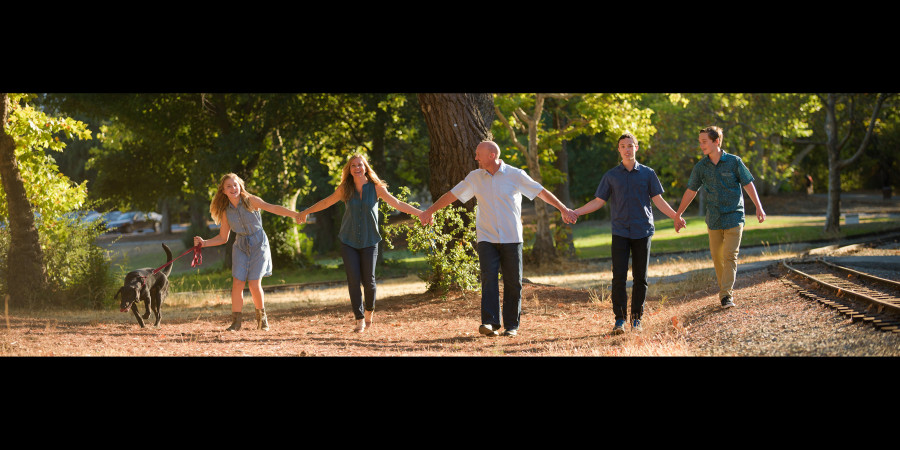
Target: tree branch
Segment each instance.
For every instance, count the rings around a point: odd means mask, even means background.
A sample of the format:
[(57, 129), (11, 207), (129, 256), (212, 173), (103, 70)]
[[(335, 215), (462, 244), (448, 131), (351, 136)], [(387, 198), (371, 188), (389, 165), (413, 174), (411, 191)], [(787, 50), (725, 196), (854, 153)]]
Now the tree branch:
[[(854, 97), (851, 96), (849, 101), (850, 103), (850, 107), (848, 113), (850, 124), (848, 127), (846, 134), (837, 147), (838, 153), (842, 150), (851, 137), (853, 129), (855, 124), (854, 105)], [(837, 121), (838, 125), (842, 121)]]
[(838, 163), (838, 166), (842, 168), (854, 162), (862, 155), (873, 133), (875, 124), (882, 105), (887, 95), (884, 93), (880, 93), (877, 98), (876, 105), (870, 120), (866, 134), (856, 153), (851, 157)]
[(513, 112), (516, 117), (517, 118), (522, 122), (526, 124), (530, 127), (533, 126), (533, 120), (519, 107), (517, 107)]
[(525, 147), (520, 143), (517, 137), (514, 129), (502, 113), (496, 103), (494, 106), (495, 112), (498, 117), (502, 123), (506, 126), (510, 133), (511, 138), (513, 142), (517, 148), (525, 153), (526, 151)]

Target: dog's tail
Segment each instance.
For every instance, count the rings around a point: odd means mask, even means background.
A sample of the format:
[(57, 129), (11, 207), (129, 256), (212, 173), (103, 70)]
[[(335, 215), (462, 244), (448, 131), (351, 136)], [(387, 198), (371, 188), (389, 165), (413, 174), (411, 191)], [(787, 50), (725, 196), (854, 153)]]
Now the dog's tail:
[[(172, 259), (173, 261), (173, 256), (168, 246), (164, 243), (162, 243), (162, 246), (165, 251), (167, 255), (167, 263), (171, 263)], [(174, 264), (170, 264), (165, 268), (165, 274), (167, 278), (170, 274), (172, 270)]]

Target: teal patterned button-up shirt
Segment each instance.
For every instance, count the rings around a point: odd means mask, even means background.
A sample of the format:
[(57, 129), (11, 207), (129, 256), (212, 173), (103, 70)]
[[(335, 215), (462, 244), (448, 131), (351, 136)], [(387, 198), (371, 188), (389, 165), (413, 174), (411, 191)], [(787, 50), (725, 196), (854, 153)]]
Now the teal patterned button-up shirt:
[(742, 187), (755, 180), (740, 157), (727, 153), (723, 150), (720, 160), (714, 165), (707, 155), (693, 167), (687, 188), (694, 191), (699, 191), (702, 187), (706, 193), (706, 222), (709, 229), (716, 230), (728, 229), (744, 224), (744, 205)]

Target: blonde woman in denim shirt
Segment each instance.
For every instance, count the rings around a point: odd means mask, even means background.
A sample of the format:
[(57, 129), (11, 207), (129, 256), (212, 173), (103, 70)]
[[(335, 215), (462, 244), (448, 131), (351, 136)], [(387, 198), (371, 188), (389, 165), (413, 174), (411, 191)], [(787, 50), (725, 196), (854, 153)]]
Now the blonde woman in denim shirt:
[(297, 222), (304, 223), (309, 214), (326, 209), (339, 201), (345, 201), (346, 207), (339, 235), (341, 242), (341, 253), (347, 277), (352, 311), (357, 323), (352, 331), (361, 332), (372, 326), (376, 293), (375, 266), (378, 252), (377, 247), (381, 239), (378, 229), (378, 199), (382, 200), (395, 209), (416, 216), (422, 212), (418, 209), (397, 199), (388, 192), (387, 186), (372, 169), (364, 156), (360, 154), (353, 154), (343, 168), (341, 181), (334, 193), (300, 213)]

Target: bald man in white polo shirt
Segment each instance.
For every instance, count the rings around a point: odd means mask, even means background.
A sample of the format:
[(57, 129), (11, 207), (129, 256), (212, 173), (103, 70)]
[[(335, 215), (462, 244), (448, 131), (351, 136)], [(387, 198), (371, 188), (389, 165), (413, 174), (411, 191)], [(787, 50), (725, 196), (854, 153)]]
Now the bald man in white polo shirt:
[(578, 216), (522, 170), (508, 165), (499, 159), (500, 149), (493, 141), (483, 141), (476, 148), (475, 157), (480, 169), (473, 170), (459, 183), (419, 216), (422, 224), (427, 225), (433, 223), (433, 213), (459, 199), (463, 204), (473, 197), (477, 198), (476, 223), (477, 249), (479, 256), (482, 282), (481, 319), (480, 333), (487, 336), (498, 336), (501, 325), (498, 275), (502, 270), (504, 286), (503, 307), (502, 316), (505, 336), (517, 336), (521, 311), (523, 229), (521, 217), (521, 196), (525, 195), (532, 200), (537, 196), (560, 211), (565, 222), (574, 224)]

